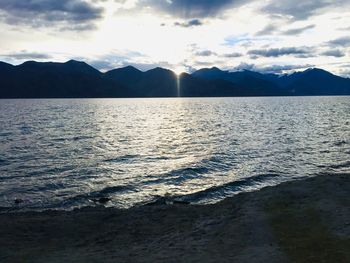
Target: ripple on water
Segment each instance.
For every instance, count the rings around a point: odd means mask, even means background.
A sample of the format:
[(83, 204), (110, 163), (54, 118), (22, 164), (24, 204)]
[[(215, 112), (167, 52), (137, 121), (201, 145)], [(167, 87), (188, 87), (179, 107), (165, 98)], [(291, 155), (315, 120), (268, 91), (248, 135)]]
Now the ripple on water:
[(70, 208), (78, 206), (91, 205), (89, 199), (101, 197), (112, 198), (111, 205), (126, 207), (151, 200), (154, 195), (175, 195), (193, 202), (212, 202), (242, 191), (249, 191), (296, 178), (323, 173), (350, 172), (349, 153), (349, 136), (350, 102), (349, 97), (278, 97), (272, 98), (215, 98), (167, 99), (25, 100), (0, 100), (0, 207), (11, 206), (16, 198), (31, 201), (25, 202), (18, 207), (42, 208)]

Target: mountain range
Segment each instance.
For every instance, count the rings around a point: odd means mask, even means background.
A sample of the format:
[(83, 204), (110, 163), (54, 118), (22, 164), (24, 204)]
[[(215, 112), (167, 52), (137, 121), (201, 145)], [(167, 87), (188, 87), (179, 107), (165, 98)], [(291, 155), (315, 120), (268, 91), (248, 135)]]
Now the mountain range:
[(340, 77), (321, 69), (315, 68), (308, 69), (304, 71), (281, 75), (273, 74), (264, 74), (247, 70), (233, 72), (221, 70), (215, 67), (201, 69), (190, 74), (184, 72), (178, 76), (170, 70), (158, 67), (144, 72), (130, 66), (113, 70), (103, 73), (84, 62), (72, 60), (64, 63), (28, 61), (18, 66), (14, 66), (4, 62), (0, 62), (0, 98), (71, 98), (132, 97), (207, 97), (230, 96), (298, 96), (321, 95), (350, 95), (350, 79)]

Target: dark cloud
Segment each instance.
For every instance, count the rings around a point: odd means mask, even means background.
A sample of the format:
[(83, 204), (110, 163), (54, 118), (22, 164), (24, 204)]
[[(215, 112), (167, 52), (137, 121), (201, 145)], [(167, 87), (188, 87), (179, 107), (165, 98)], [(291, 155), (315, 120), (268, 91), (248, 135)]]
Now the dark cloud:
[(295, 20), (304, 20), (311, 16), (319, 14), (323, 12), (327, 12), (332, 8), (336, 8), (348, 6), (349, 2), (346, 0), (331, 0), (333, 1), (325, 0), (309, 0), (296, 2), (295, 0), (271, 0), (267, 5), (262, 8), (263, 12), (271, 16), (280, 17), (284, 17), (289, 18)]
[(332, 50), (328, 50), (320, 54), (325, 56), (340, 57), (344, 57), (345, 55), (345, 53), (343, 51), (336, 49)]
[(208, 57), (208, 56), (217, 55), (216, 53), (210, 50), (204, 50), (202, 51), (198, 51), (194, 54), (197, 56)]
[(345, 37), (341, 37), (330, 41), (327, 43), (332, 46), (339, 46), (346, 47), (350, 46), (350, 37), (348, 36), (343, 36)]
[(308, 47), (301, 47), (297, 48), (293, 47), (285, 47), (283, 48), (279, 48), (261, 49), (257, 49), (248, 51), (248, 54), (255, 58), (258, 57), (278, 57), (288, 55), (293, 55), (297, 57), (309, 57), (312, 53), (312, 49)]
[(176, 17), (187, 18), (195, 18), (212, 17), (220, 15), (222, 11), (223, 11), (229, 8), (241, 5), (247, 3), (247, 1), (239, 0), (182, 0), (140, 0), (138, 4), (137, 9), (141, 7), (154, 9), (154, 10), (166, 13)]
[(192, 20), (185, 22), (175, 22), (174, 25), (177, 26), (188, 28), (191, 27), (199, 26), (203, 25), (203, 22), (201, 20), (197, 19), (192, 19)]
[(298, 35), (302, 33), (307, 30), (315, 28), (315, 25), (308, 25), (303, 27), (290, 29), (282, 32), (282, 34), (287, 35)]
[(4, 57), (11, 60), (34, 60), (39, 59), (37, 60), (45, 59), (49, 59), (52, 57), (49, 55), (44, 53), (30, 52), (24, 50), (19, 52), (6, 54), (0, 55), (2, 57)]
[(0, 0), (0, 18), (7, 23), (15, 25), (18, 24), (23, 24), (35, 27), (48, 26), (59, 26), (60, 28), (72, 30), (85, 30), (93, 28), (93, 22), (102, 17), (103, 9), (95, 6), (83, 0)]
[(280, 28), (275, 25), (271, 24), (269, 25), (268, 25), (264, 28), (256, 33), (255, 35), (258, 36), (272, 35), (273, 34), (278, 33), (282, 35), (298, 35), (302, 33), (307, 30), (311, 29), (315, 27), (315, 25), (309, 25), (302, 27), (289, 29), (287, 30), (280, 30)]
[(257, 36), (261, 36), (273, 34), (274, 32), (278, 30), (277, 26), (271, 24), (269, 25), (268, 25), (261, 30), (256, 33), (255, 35)]
[(235, 52), (231, 53), (224, 54), (221, 56), (228, 58), (234, 58), (244, 56), (242, 54), (237, 52)]

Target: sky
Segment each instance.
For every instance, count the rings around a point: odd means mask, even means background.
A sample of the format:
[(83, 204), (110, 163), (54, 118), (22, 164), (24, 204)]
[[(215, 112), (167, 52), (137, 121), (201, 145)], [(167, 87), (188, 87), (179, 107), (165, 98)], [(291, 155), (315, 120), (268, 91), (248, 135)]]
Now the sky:
[(104, 71), (129, 65), (145, 70), (159, 66), (173, 70), (177, 73), (193, 71), (214, 66), (231, 71), (247, 69), (267, 73), (288, 73), (312, 67), (322, 68), (338, 75), (350, 77), (350, 0), (213, 0), (0, 0), (0, 60), (16, 65), (28, 60), (63, 62), (72, 59), (85, 61), (99, 70)]

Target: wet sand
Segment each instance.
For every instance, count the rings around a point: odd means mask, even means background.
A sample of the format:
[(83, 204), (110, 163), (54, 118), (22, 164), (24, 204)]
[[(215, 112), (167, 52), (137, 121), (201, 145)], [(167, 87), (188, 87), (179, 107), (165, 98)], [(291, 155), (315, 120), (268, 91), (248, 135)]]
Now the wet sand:
[(99, 207), (82, 209), (71, 211), (57, 211), (14, 213), (7, 213), (3, 211), (0, 215), (0, 262), (156, 262), (330, 262), (350, 262), (350, 173), (336, 175), (322, 175), (312, 178), (286, 183), (273, 187), (267, 187), (257, 192), (243, 193), (213, 205), (198, 206), (181, 204), (171, 205), (154, 205), (122, 210)]

